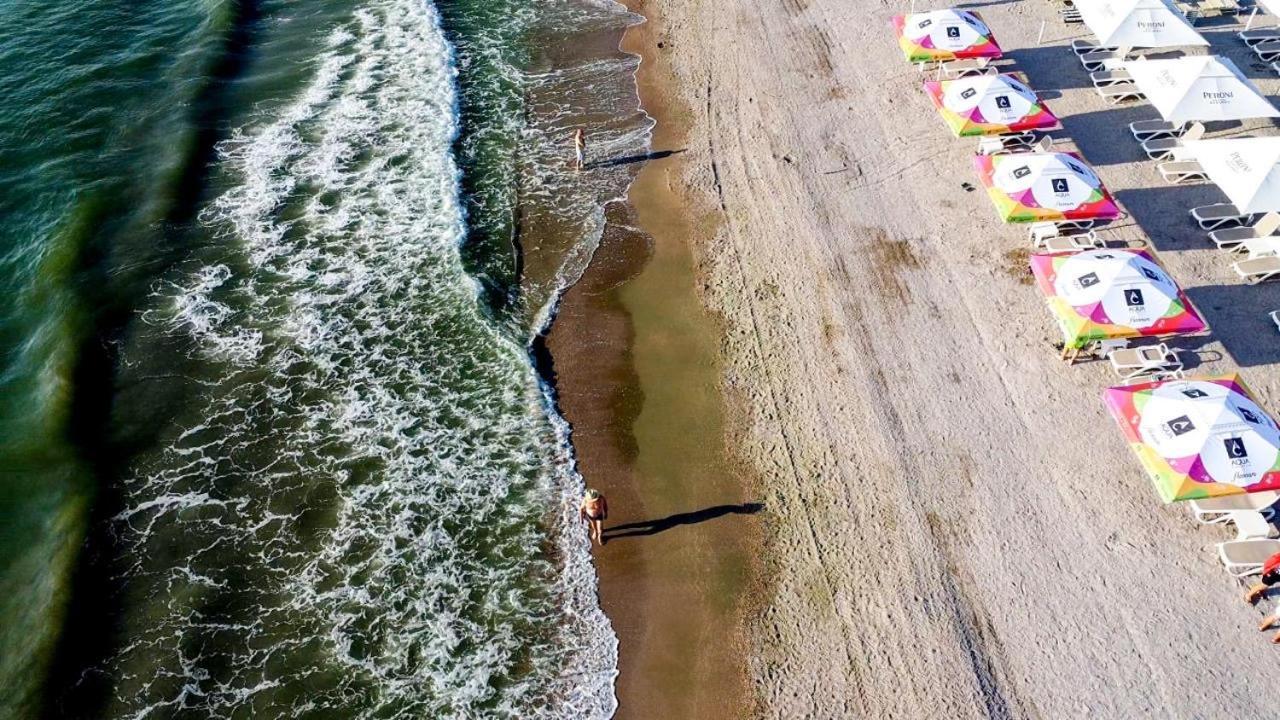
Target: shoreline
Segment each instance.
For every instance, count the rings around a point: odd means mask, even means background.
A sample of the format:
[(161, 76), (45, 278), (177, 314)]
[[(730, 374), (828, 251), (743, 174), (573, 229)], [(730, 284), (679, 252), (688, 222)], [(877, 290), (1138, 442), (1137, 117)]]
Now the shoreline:
[(665, 85), (675, 79), (658, 54), (662, 25), (647, 2), (628, 0), (627, 9), (647, 19), (624, 33), (620, 49), (643, 58), (635, 75), (642, 110), (655, 120), (650, 154), (623, 201), (606, 206), (607, 225), (598, 247), (581, 279), (563, 293), (557, 314), (545, 338), (561, 415), (569, 424), (578, 470), (588, 486), (600, 488), (612, 502), (605, 536), (614, 540), (594, 550), (601, 604), (618, 637), (617, 717), (738, 717), (750, 708), (744, 624), (748, 583), (753, 582), (758, 518), (747, 492), (746, 472), (728, 454), (719, 339), (724, 332), (701, 298), (692, 236), (715, 234), (706, 216), (692, 219), (693, 204), (678, 191), (687, 109), (679, 107), (678, 94)]

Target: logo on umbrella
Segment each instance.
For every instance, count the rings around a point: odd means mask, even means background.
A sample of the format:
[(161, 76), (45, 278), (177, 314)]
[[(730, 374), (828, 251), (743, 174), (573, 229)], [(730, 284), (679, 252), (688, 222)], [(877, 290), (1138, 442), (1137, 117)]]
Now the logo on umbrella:
[(1188, 388), (1181, 391), (1186, 397), (1193, 399), (1198, 399), (1208, 397), (1207, 393), (1197, 388)]
[(1224, 438), (1224, 445), (1226, 449), (1227, 456), (1234, 460), (1238, 460), (1247, 458), (1247, 452), (1244, 442), (1242, 438)]
[(1144, 266), (1140, 268), (1144, 276), (1153, 281), (1159, 282), (1161, 279), (1159, 275), (1154, 271)]
[(1014, 169), (1012, 173), (1013, 177), (1019, 179), (1023, 178), (1029, 175), (1031, 172), (1030, 168), (1026, 166), (1021, 166), (1021, 167)]
[(973, 88), (967, 88), (960, 93), (960, 97), (964, 99), (968, 99), (976, 95), (976, 90)]
[(947, 37), (952, 38), (960, 38), (960, 31), (959, 27), (955, 26), (948, 26), (946, 29), (946, 33)]
[(1096, 272), (1091, 272), (1078, 278), (1077, 283), (1082, 288), (1088, 288), (1098, 284), (1100, 280)]
[(1069, 193), (1069, 185), (1067, 179), (1063, 178), (1052, 178), (1052, 185), (1054, 193), (1064, 194)]
[(929, 26), (934, 22), (931, 18), (926, 18), (918, 23), (918, 27), (922, 29)]
[(1246, 408), (1238, 408), (1238, 412), (1244, 420), (1253, 424), (1261, 424), (1261, 420), (1256, 415)]
[(1190, 420), (1188, 416), (1184, 415), (1169, 421), (1164, 425), (1173, 436), (1180, 436), (1192, 431), (1196, 428)]
[(1141, 306), (1145, 305), (1144, 301), (1142, 291), (1138, 289), (1129, 289), (1125, 291), (1125, 300), (1127, 305), (1131, 307)]
[(997, 108), (1007, 110), (1011, 108), (1011, 104), (1007, 95), (999, 95), (995, 97), (995, 103)]

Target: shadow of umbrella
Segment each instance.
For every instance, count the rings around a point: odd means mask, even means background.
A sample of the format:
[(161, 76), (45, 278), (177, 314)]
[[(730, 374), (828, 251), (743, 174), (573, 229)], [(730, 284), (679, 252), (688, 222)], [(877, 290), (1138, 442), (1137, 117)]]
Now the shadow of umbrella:
[(762, 503), (746, 503), (744, 504), (715, 506), (692, 512), (674, 514), (663, 518), (613, 526), (604, 531), (605, 539), (613, 539), (653, 535), (679, 526), (697, 524), (728, 515), (755, 514), (764, 508)]

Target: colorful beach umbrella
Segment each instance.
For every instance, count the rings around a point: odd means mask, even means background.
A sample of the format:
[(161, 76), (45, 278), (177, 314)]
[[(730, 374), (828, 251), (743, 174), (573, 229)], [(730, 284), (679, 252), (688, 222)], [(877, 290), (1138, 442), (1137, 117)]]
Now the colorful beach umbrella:
[(923, 87), (956, 137), (1006, 133), (1054, 127), (1059, 121), (1026, 83), (1026, 77), (1021, 72), (1009, 74), (972, 76), (951, 80), (925, 82)]
[(1280, 116), (1279, 112), (1252, 83), (1248, 81), (1231, 60), (1216, 56), (1189, 56), (1160, 60), (1135, 60), (1122, 64), (1135, 84), (1165, 120), (1179, 124), (1195, 121), (1221, 121)]
[(894, 16), (893, 21), (899, 43), (907, 59), (912, 62), (946, 61), (962, 58), (999, 58), (1002, 53), (990, 30), (977, 14), (969, 11), (947, 9), (928, 12)]
[(1153, 48), (1180, 46), (1204, 46), (1210, 44), (1187, 21), (1183, 15), (1168, 0), (1075, 0), (1074, 6), (1079, 12), (1082, 21), (1098, 39), (1100, 45), (1107, 47)]
[(1021, 153), (1013, 154), (975, 156), (975, 164), (981, 180), (1002, 219), (1010, 223), (1050, 221), (1110, 219), (1119, 216), (1119, 209), (1095, 172), (1074, 153)]
[(1280, 210), (1280, 137), (1268, 136), (1189, 141), (1185, 143), (1185, 152), (1202, 166), (1209, 179), (1214, 182), (1237, 208), (1246, 213), (1258, 213)]
[(1066, 347), (1079, 348), (1098, 340), (1142, 336), (1157, 336), (1198, 332), (1205, 329), (1205, 324), (1182, 290), (1149, 253), (1143, 250), (1098, 249), (1066, 254), (1033, 254), (1030, 259), (1032, 271), (1063, 333)]
[(1261, 409), (1237, 374), (1163, 381), (1108, 388), (1103, 398), (1145, 469), (1154, 481), (1162, 499), (1166, 502), (1280, 489), (1280, 431), (1274, 419)]

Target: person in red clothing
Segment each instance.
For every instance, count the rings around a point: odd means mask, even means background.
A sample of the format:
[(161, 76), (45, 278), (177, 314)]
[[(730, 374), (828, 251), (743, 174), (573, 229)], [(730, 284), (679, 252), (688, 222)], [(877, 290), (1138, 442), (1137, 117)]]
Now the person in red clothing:
[(1254, 603), (1272, 586), (1280, 583), (1280, 553), (1276, 553), (1267, 559), (1262, 566), (1261, 582), (1249, 588), (1244, 599), (1250, 604)]
[[(1280, 552), (1268, 558), (1263, 564), (1261, 581), (1248, 590), (1244, 600), (1250, 603), (1254, 603), (1272, 586), (1280, 583)], [(1280, 606), (1264, 620), (1259, 627), (1259, 631), (1266, 631), (1280, 624)], [(1271, 639), (1273, 643), (1280, 644), (1280, 632)]]

